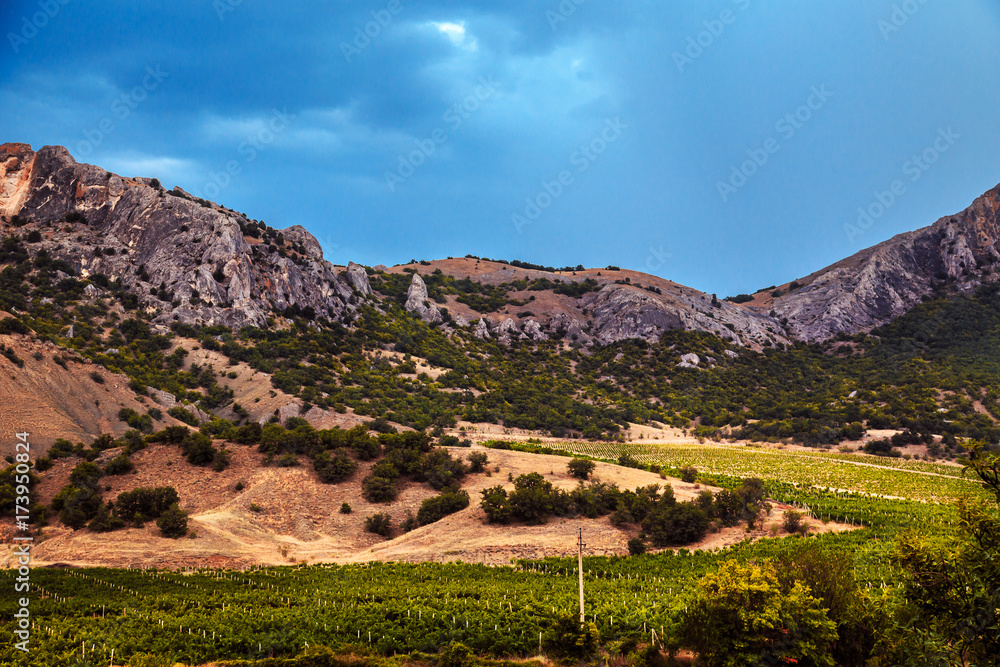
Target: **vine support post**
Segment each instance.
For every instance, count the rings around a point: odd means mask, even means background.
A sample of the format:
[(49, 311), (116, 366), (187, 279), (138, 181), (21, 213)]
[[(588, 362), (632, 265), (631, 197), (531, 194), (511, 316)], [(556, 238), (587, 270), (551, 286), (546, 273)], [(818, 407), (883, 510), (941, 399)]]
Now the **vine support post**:
[(580, 616), (580, 623), (582, 628), (585, 623), (584, 587), (583, 576), (583, 568), (582, 551), (584, 546), (585, 546), (582, 540), (582, 527), (579, 528), (578, 547), (578, 570), (579, 592)]

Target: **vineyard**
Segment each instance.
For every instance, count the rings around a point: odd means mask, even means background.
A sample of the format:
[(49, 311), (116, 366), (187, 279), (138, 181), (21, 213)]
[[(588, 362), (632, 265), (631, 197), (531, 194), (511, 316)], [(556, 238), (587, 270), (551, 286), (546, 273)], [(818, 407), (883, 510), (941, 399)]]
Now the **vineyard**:
[[(31, 653), (26, 657), (14, 649), (10, 624), (0, 630), (2, 664), (31, 665), (107, 665), (114, 649), (116, 665), (140, 653), (153, 653), (192, 665), (217, 660), (254, 660), (275, 656), (294, 656), (317, 645), (389, 655), (419, 652), (433, 653), (456, 641), (487, 657), (537, 655), (541, 639), (560, 615), (574, 612), (577, 602), (575, 559), (546, 559), (499, 567), (462, 563), (323, 565), (264, 568), (241, 571), (200, 570), (192, 571), (35, 569), (31, 571), (33, 632)], [(956, 520), (953, 506), (938, 503), (977, 487), (954, 476), (854, 465), (836, 457), (791, 455), (787, 452), (691, 446), (655, 446), (570, 443), (573, 452), (610, 460), (623, 454), (664, 465), (697, 465), (721, 486), (736, 486), (740, 477), (753, 473), (767, 479), (771, 499), (801, 507), (813, 522), (832, 519), (854, 524), (857, 530), (811, 538), (825, 550), (853, 554), (858, 582), (878, 602), (896, 594), (899, 576), (888, 561), (896, 536), (915, 525), (936, 533), (951, 533)], [(685, 590), (724, 560), (747, 561), (778, 557), (801, 538), (770, 538), (717, 551), (689, 552), (685, 550), (633, 557), (585, 557), (587, 613), (609, 650), (662, 635)], [(0, 586), (12, 591), (16, 572), (0, 572)], [(13, 599), (5, 595), (0, 610), (6, 619), (14, 612)], [(879, 498), (887, 489), (910, 499)]]
[(802, 486), (940, 503), (949, 503), (976, 489), (977, 485), (961, 475), (961, 467), (895, 459), (880, 459), (837, 453), (786, 451), (749, 446), (694, 444), (647, 445), (639, 443), (624, 443), (568, 441), (545, 444), (550, 448), (602, 460), (617, 461), (624, 454), (641, 463), (655, 464), (674, 469), (689, 465), (707, 474), (741, 478), (753, 476), (768, 480), (793, 482)]

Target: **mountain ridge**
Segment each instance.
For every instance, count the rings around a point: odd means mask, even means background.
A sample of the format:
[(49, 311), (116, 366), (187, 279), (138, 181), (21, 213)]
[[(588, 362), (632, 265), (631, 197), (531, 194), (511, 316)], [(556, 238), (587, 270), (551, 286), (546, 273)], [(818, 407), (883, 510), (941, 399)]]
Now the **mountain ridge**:
[[(445, 328), (474, 326), (477, 334), (509, 342), (562, 336), (590, 347), (639, 338), (652, 343), (669, 330), (702, 331), (753, 349), (869, 331), (901, 315), (944, 286), (968, 294), (985, 281), (1000, 258), (1000, 189), (999, 185), (975, 200), (969, 208), (926, 227), (896, 236), (768, 292), (758, 292), (746, 303), (731, 303), (674, 281), (615, 267), (552, 272), (476, 258), (440, 260), (399, 265), (385, 271), (422, 274), (421, 284), (437, 271), (484, 285), (506, 287), (508, 308), (469, 310), (450, 297), (432, 304), (425, 285), (410, 284), (416, 293), (406, 309)], [(378, 301), (386, 295), (373, 293), (368, 279), (381, 273), (349, 264), (346, 271), (324, 259), (320, 243), (301, 225), (278, 230), (241, 213), (195, 197), (178, 188), (167, 191), (154, 179), (121, 177), (99, 167), (76, 162), (64, 147), (46, 146), (36, 151), (26, 144), (0, 144), (0, 215), (17, 226), (26, 221), (68, 223), (43, 236), (42, 247), (86, 277), (100, 272), (132, 292), (155, 323), (163, 326), (175, 321), (193, 325), (264, 326), (271, 314), (289, 312), (348, 325), (357, 314), (358, 302)], [(545, 311), (535, 298), (545, 294)]]

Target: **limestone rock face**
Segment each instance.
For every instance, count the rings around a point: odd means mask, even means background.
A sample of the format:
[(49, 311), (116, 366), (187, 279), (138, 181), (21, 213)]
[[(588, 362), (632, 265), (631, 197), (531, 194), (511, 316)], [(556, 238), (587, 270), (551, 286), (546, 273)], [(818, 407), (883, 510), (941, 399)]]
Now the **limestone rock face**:
[(291, 242), (294, 245), (301, 245), (305, 252), (305, 256), (318, 260), (323, 260), (323, 253), (321, 245), (316, 238), (303, 227), (299, 225), (294, 225), (280, 231), (287, 242)]
[(767, 315), (754, 310), (706, 297), (710, 296), (689, 288), (683, 288), (671, 294), (655, 294), (626, 285), (608, 284), (599, 291), (585, 296), (582, 303), (590, 309), (593, 318), (591, 333), (597, 343), (604, 345), (628, 339), (642, 338), (650, 342), (656, 342), (664, 332), (675, 330), (695, 330), (706, 331), (744, 346), (763, 345), (770, 341), (785, 343), (787, 339), (779, 323)]
[(993, 265), (1000, 261), (1000, 185), (980, 197), (965, 211), (939, 220), (931, 226), (899, 235), (847, 258), (800, 280), (804, 286), (776, 299), (772, 307), (779, 318), (787, 318), (789, 332), (796, 338), (809, 341), (825, 340), (841, 332), (852, 333), (871, 330), (905, 313), (934, 291), (934, 286), (946, 284), (963, 292), (970, 292), (983, 283)]
[(523, 324), (522, 331), (525, 336), (535, 341), (541, 341), (549, 339), (548, 335), (543, 331), (540, 324), (533, 319), (529, 319)]
[(682, 354), (680, 358), (682, 360), (676, 364), (678, 367), (685, 368), (697, 368), (701, 362), (699, 355), (692, 353)]
[(70, 215), (74, 243), (42, 242), (51, 255), (68, 262), (84, 277), (99, 273), (120, 282), (139, 298), (140, 306), (155, 314), (154, 322), (238, 326), (264, 326), (269, 313), (291, 306), (334, 321), (349, 322), (355, 309), (347, 302), (352, 290), (338, 278), (331, 264), (322, 259), (322, 250), (314, 237), (299, 226), (282, 230), (288, 251), (292, 245), (305, 251), (305, 256), (268, 248), (267, 244), (247, 241), (240, 226), (249, 223), (242, 215), (203, 200), (199, 201), (177, 188), (169, 192), (151, 185), (152, 180), (123, 178), (92, 165), (76, 163), (65, 148), (45, 146), (36, 153), (23, 144), (0, 144), (0, 212), (37, 221), (63, 222)]
[(349, 262), (347, 269), (347, 276), (348, 280), (355, 290), (363, 296), (370, 296), (373, 292), (369, 282), (368, 275), (365, 268), (353, 262)]
[(429, 297), (426, 285), (418, 273), (414, 273), (407, 294), (407, 299), (404, 306), (407, 311), (416, 314), (425, 322), (430, 323), (441, 322), (443, 318), (439, 309), (429, 302)]
[(476, 321), (473, 333), (478, 339), (490, 339), (492, 338), (487, 321), (483, 318), (481, 318)]
[(524, 339), (526, 337), (520, 330), (512, 318), (506, 318), (496, 326), (494, 333), (496, 334), (497, 339), (501, 344), (508, 345), (514, 340)]

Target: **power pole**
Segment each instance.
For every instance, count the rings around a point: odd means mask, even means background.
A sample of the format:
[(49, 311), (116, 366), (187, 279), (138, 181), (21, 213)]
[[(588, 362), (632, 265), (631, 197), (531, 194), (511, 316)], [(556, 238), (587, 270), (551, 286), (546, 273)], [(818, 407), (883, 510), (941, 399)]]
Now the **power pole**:
[(582, 551), (584, 546), (585, 546), (582, 540), (582, 527), (579, 528), (578, 549), (578, 563), (579, 585), (580, 619), (581, 627), (583, 627), (585, 620), (584, 593)]

